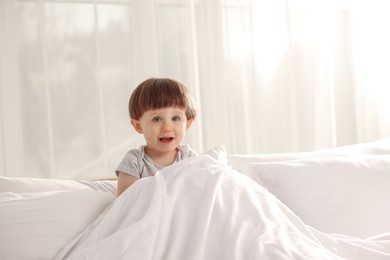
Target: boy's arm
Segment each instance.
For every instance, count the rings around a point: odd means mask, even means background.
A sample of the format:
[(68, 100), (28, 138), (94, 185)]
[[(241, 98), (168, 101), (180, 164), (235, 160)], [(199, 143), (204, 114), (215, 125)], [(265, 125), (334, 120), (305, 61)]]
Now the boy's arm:
[(121, 172), (119, 172), (118, 175), (117, 196), (118, 196), (134, 183), (134, 182), (138, 180), (138, 178), (128, 174)]

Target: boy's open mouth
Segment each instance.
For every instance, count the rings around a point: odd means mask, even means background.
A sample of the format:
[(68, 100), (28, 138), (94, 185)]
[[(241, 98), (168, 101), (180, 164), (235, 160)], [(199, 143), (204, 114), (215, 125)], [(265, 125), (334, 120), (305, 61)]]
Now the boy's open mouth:
[(163, 143), (169, 143), (175, 138), (171, 137), (162, 137), (164, 138), (159, 138), (159, 140)]

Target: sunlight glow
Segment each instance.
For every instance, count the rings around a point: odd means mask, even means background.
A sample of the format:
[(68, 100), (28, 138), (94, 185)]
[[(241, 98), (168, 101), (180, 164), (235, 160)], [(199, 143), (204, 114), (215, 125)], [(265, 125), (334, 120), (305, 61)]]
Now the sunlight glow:
[(275, 1), (270, 3), (269, 1), (252, 1), (251, 4), (238, 6), (226, 6), (223, 13), (224, 39), (224, 54), (226, 58), (232, 61), (243, 61), (254, 62), (262, 78), (271, 78), (280, 59), (285, 55), (288, 47), (288, 37), (286, 25), (285, 8), (283, 1)]
[[(388, 15), (390, 8), (390, 3), (378, 0), (372, 2), (373, 4), (370, 8), (359, 1), (353, 6), (352, 13), (352, 24), (354, 24), (352, 31), (353, 53), (356, 58), (355, 62), (356, 68), (356, 73), (360, 79), (359, 84), (363, 84), (364, 92), (368, 100), (372, 100), (376, 106), (379, 119), (382, 122), (389, 122), (388, 118), (390, 109), (390, 79), (388, 75), (390, 68), (390, 34), (388, 33), (388, 26), (390, 23), (390, 18)], [(374, 5), (380, 1), (380, 5)]]

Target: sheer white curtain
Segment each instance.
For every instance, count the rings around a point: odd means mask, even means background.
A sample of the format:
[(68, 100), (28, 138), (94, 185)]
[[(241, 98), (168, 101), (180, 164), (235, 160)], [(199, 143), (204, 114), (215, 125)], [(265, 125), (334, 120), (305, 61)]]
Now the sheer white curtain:
[(127, 150), (143, 144), (143, 139), (131, 129), (127, 112), (127, 102), (132, 91), (140, 81), (153, 76), (171, 77), (183, 82), (190, 88), (201, 108), (199, 118), (189, 131), (185, 141), (200, 152), (217, 144), (225, 144), (229, 153), (261, 153), (302, 151), (375, 140), (390, 135), (390, 77), (390, 35), (388, 30), (390, 6), (386, 0), (362, 0), (358, 1), (336, 0), (276, 0), (272, 1), (258, 0), (71, 0), (0, 0), (0, 175), (60, 178), (89, 178), (113, 175), (113, 170)]

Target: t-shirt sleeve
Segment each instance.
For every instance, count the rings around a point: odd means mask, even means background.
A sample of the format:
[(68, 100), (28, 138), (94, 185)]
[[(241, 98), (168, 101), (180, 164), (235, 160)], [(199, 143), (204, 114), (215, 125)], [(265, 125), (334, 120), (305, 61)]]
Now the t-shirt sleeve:
[(118, 177), (119, 172), (122, 172), (128, 174), (137, 178), (140, 178), (140, 173), (142, 169), (140, 169), (139, 157), (137, 154), (136, 150), (132, 150), (125, 154), (124, 158), (122, 160), (118, 166), (115, 171), (115, 172)]

